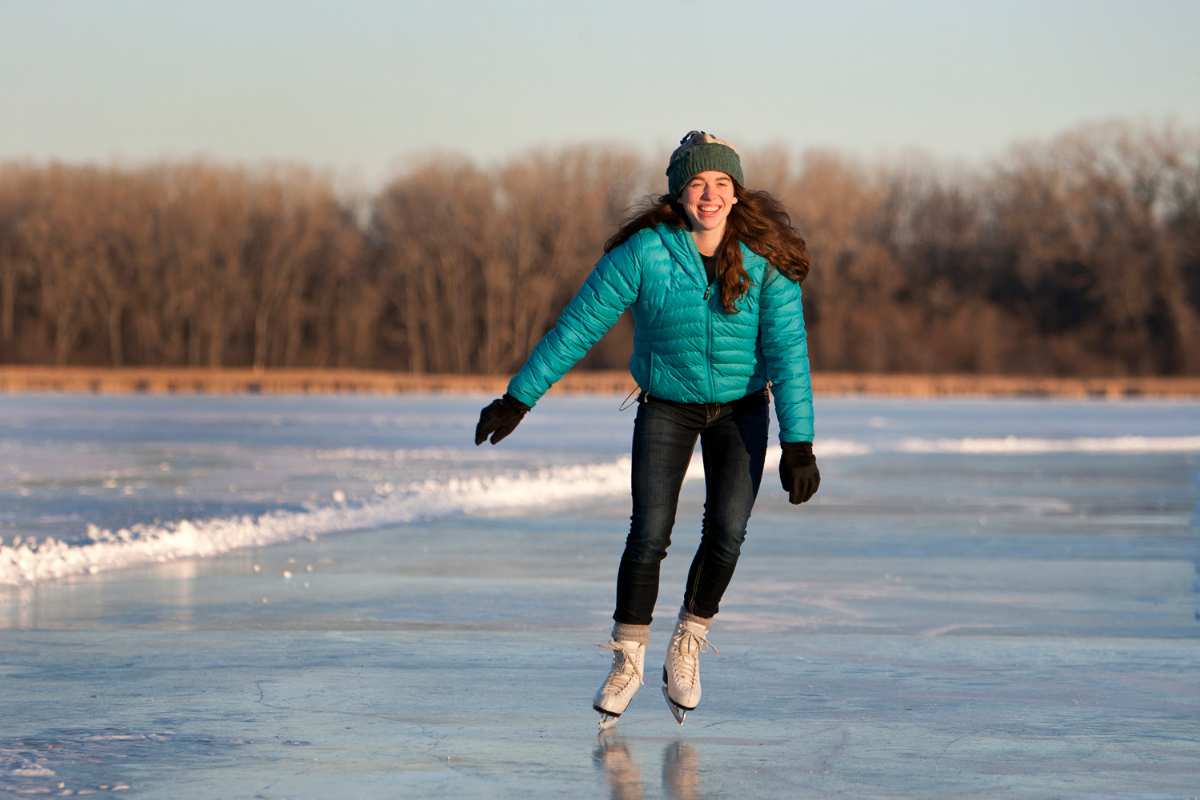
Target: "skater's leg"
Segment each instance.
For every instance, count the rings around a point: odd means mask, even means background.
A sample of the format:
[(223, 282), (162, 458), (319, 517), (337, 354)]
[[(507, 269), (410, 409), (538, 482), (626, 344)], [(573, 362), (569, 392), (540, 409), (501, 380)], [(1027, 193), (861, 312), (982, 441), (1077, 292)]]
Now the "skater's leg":
[(648, 399), (639, 403), (633, 438), (631, 486), (633, 501), (630, 529), (619, 567), (614, 618), (617, 623), (649, 626), (657, 598), (661, 560), (665, 558), (675, 517), (680, 489), (704, 420), (703, 409)]
[(712, 617), (701, 617), (688, 612), (685, 607), (681, 607), (678, 614), (677, 623), (684, 623), (689, 626), (707, 633), (713, 621)]
[(641, 625), (621, 623), (615, 623), (612, 629), (611, 638), (615, 641), (633, 641), (645, 646), (649, 644), (650, 629), (650, 625)]
[(700, 435), (705, 470), (706, 496), (701, 542), (690, 566), (684, 597), (684, 609), (699, 618), (710, 619), (718, 612), (720, 601), (732, 577), (746, 534), (746, 527), (761, 483), (769, 428), (768, 402), (765, 393), (757, 393), (730, 404), (728, 411)]
[(659, 568), (668, 546), (680, 489), (702, 421), (685, 407), (642, 399), (639, 404), (633, 439), (631, 488), (633, 499), (631, 524), (618, 574), (616, 607), (611, 641), (605, 647), (613, 651), (613, 662), (608, 675), (596, 693), (592, 708), (600, 713), (600, 726), (602, 730), (612, 725), (624, 712), (643, 682), (644, 656), (649, 637), (649, 627), (658, 592)]

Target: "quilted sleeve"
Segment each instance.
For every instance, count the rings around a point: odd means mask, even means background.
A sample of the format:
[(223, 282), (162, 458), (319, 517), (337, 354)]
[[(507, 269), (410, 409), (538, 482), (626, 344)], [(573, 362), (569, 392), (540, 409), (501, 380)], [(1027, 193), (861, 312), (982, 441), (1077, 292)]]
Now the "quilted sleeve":
[(587, 353), (617, 321), (622, 313), (637, 300), (640, 284), (640, 263), (629, 241), (602, 256), (581, 288), (565, 308), (554, 326), (538, 343), (524, 365), (509, 383), (507, 392), (531, 408), (543, 394)]
[(780, 429), (779, 442), (814, 441), (812, 389), (800, 285), (768, 265), (760, 298), (760, 339), (767, 377), (771, 384), (773, 399)]

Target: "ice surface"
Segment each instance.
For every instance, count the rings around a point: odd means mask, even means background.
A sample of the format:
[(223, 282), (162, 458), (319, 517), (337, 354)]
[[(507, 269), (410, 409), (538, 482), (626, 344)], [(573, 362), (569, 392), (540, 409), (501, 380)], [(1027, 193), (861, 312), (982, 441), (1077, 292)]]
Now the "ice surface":
[[(67, 553), (95, 546), (85, 527), (169, 531), (187, 521), (193, 548), (214, 547), (229, 519), (243, 525), (224, 551), (168, 553), (165, 563), (131, 560), (95, 575), (23, 576), (0, 593), (0, 796), (259, 797), (1195, 797), (1200, 761), (1200, 507), (1200, 406), (1195, 404), (860, 400), (818, 402), (818, 446), (824, 484), (812, 505), (792, 509), (769, 472), (739, 568), (712, 632), (722, 655), (704, 658), (704, 702), (679, 729), (651, 681), (611, 733), (598, 739), (589, 701), (609, 662), (593, 645), (606, 639), (615, 573), (629, 513), (624, 485), (631, 414), (616, 413), (617, 398), (548, 398), (500, 447), (471, 448), (468, 439), (483, 398), (0, 398), (0, 515), (8, 557), (21, 548), (54, 564), (48, 535)], [(695, 539), (704, 489), (697, 478), (685, 486), (671, 557), (666, 560), (647, 674), (662, 653)], [(287, 535), (257, 541), (277, 518)]]
[(1025, 453), (1029, 454), (1058, 453), (1147, 453), (1193, 452), (1200, 451), (1200, 436), (1158, 437), (1135, 436), (1093, 437), (1054, 439), (1020, 437), (1011, 435), (1003, 438), (906, 439), (901, 442), (899, 448), (902, 452), (923, 453)]

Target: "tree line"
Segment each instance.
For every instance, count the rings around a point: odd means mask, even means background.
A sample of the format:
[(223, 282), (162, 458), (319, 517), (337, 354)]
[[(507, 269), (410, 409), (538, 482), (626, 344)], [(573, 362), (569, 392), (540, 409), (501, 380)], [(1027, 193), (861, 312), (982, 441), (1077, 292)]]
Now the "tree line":
[[(0, 363), (107, 366), (352, 367), (424, 373), (509, 372), (517, 368), (595, 263), (605, 240), (638, 200), (663, 190), (662, 163), (617, 146), (578, 146), (518, 156), (488, 167), (448, 155), (421, 162), (368, 196), (338, 192), (331, 177), (300, 166), (245, 167), (199, 162), (136, 166), (0, 163)], [(1083, 126), (1050, 140), (1024, 144), (983, 165), (955, 167), (920, 155), (872, 165), (832, 151), (770, 148), (742, 153), (749, 182), (780, 197), (808, 242), (814, 266), (804, 286), (811, 358), (816, 370), (1113, 375), (1200, 374), (1200, 130), (1119, 122)], [(627, 316), (584, 362), (591, 368), (623, 368), (632, 327)]]

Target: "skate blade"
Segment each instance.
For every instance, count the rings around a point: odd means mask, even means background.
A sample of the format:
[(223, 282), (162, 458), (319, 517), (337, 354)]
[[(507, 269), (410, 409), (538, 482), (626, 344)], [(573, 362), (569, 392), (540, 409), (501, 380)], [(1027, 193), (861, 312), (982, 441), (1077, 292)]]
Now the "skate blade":
[(600, 716), (598, 723), (598, 731), (601, 732), (611, 729), (616, 725), (620, 715), (611, 713), (593, 705), (594, 710), (598, 712)]
[(684, 724), (688, 711), (674, 702), (670, 697), (668, 692), (667, 685), (661, 687), (663, 696), (669, 708), (677, 723), (681, 726)]

